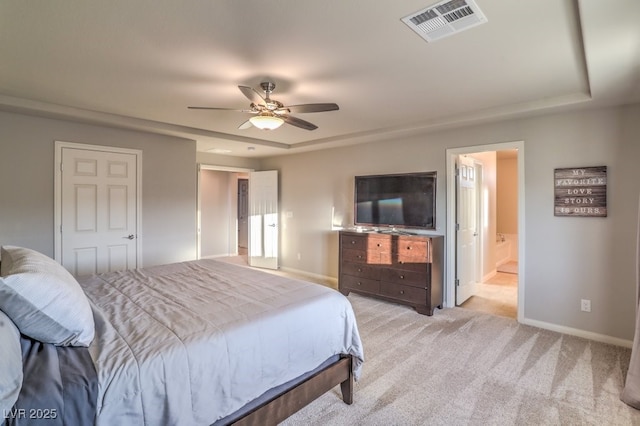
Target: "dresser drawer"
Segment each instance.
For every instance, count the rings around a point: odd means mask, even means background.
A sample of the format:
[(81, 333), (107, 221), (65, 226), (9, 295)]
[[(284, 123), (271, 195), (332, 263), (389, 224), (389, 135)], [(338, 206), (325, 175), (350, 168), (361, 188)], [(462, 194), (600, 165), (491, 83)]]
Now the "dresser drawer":
[(364, 235), (342, 234), (340, 244), (343, 249), (353, 249), (362, 251), (366, 251), (367, 249), (368, 236), (363, 234)]
[(376, 252), (380, 253), (387, 252), (392, 252), (392, 237), (388, 235), (371, 234), (369, 237), (367, 245), (367, 249), (371, 252)]
[(389, 235), (348, 233), (346, 234), (342, 234), (340, 244), (343, 249), (351, 249), (374, 252), (392, 251), (392, 237)]
[(422, 273), (428, 276), (430, 275), (431, 267), (431, 263), (425, 263), (423, 259), (414, 259), (409, 261), (401, 261), (395, 260), (391, 265), (392, 268), (417, 272)]
[(341, 291), (346, 290), (360, 291), (375, 294), (379, 294), (380, 288), (380, 281), (375, 279), (365, 278), (348, 275), (341, 274), (340, 279), (339, 286)]
[(427, 301), (427, 292), (425, 289), (404, 285), (386, 282), (380, 282), (380, 294), (387, 297), (412, 304), (421, 305), (425, 305)]
[(379, 279), (381, 269), (377, 266), (371, 266), (366, 264), (353, 262), (342, 262), (340, 273), (357, 277), (370, 278)]
[(431, 262), (429, 254), (430, 252), (427, 241), (423, 240), (405, 239), (399, 238), (394, 248), (394, 256), (397, 261), (408, 263), (418, 260), (421, 262)]
[[(379, 263), (379, 255), (377, 261), (375, 259), (371, 259), (372, 255), (371, 253), (368, 254), (366, 250), (346, 249), (346, 248), (342, 250), (342, 258), (344, 262), (352, 262), (364, 264), (368, 263), (372, 263), (376, 264)], [(377, 257), (374, 254), (373, 257)]]
[(401, 285), (409, 285), (413, 287), (426, 288), (428, 283), (428, 276), (425, 271), (416, 271), (399, 269), (389, 268), (383, 268), (380, 275), (381, 280), (400, 284)]

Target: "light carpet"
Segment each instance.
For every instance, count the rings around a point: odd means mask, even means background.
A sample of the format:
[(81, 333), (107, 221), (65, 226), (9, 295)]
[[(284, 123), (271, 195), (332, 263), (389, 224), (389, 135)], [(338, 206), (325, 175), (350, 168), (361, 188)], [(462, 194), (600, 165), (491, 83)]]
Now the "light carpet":
[(459, 308), (437, 310), (432, 317), (419, 315), (412, 308), (351, 294), (349, 298), (354, 308), (365, 350), (365, 360), (362, 377), (356, 384), (354, 403), (348, 406), (342, 402), (338, 386), (282, 423), (287, 426), (308, 425), (535, 425), (640, 425), (640, 413), (619, 400), (630, 358), (631, 350), (519, 324), (514, 320)]

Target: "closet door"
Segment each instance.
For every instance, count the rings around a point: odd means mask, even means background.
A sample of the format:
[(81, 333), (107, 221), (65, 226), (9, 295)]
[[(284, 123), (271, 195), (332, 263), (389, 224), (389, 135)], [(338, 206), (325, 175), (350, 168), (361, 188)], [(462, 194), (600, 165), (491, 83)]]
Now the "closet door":
[(115, 152), (104, 150), (61, 147), (61, 156), (59, 185), (60, 213), (60, 255), (58, 259), (64, 267), (76, 276), (136, 268), (138, 255), (138, 162), (137, 153)]

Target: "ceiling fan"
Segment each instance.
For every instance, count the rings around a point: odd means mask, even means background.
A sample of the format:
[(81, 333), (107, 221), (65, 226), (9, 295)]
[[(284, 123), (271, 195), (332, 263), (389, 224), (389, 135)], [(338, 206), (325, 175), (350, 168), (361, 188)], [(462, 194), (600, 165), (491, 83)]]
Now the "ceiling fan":
[(280, 102), (269, 97), (275, 88), (275, 83), (266, 81), (259, 84), (266, 95), (263, 96), (252, 87), (239, 85), (238, 88), (251, 102), (249, 109), (241, 109), (189, 106), (188, 109), (225, 110), (236, 111), (253, 114), (255, 115), (242, 123), (238, 128), (242, 130), (250, 128), (252, 126), (265, 130), (273, 130), (285, 123), (307, 130), (316, 130), (317, 126), (309, 122), (290, 115), (292, 113), (307, 113), (331, 111), (340, 109), (336, 103), (317, 103), (293, 105), (286, 106)]

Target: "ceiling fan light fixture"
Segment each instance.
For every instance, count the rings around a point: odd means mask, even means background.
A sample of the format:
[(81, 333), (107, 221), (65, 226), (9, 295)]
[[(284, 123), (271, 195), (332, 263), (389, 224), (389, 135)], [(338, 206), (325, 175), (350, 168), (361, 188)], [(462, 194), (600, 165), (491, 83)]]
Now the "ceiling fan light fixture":
[(278, 128), (284, 123), (283, 119), (277, 116), (269, 114), (260, 114), (250, 118), (250, 123), (259, 129), (264, 130), (273, 130)]

